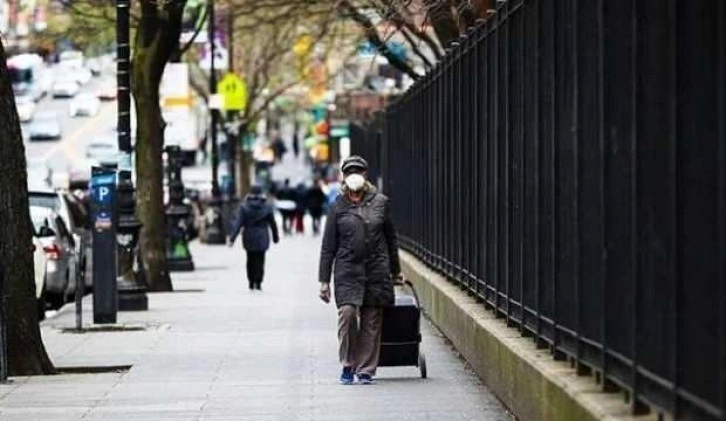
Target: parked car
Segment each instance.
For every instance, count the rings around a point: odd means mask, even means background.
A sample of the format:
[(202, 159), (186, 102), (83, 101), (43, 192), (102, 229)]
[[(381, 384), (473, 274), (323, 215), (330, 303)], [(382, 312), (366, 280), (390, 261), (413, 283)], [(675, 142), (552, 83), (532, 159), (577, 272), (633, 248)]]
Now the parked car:
[(42, 235), (51, 235), (46, 231), (41, 231), (33, 222), (34, 231), (32, 240), (34, 251), (33, 257), (34, 261), (34, 271), (35, 289), (38, 311), (39, 320), (43, 320), (45, 316), (46, 305), (45, 298), (45, 283), (47, 260), (41, 239)]
[(38, 113), (33, 120), (28, 126), (28, 136), (30, 140), (57, 140), (61, 138), (62, 132), (59, 119), (57, 113), (50, 111), (45, 111), (47, 112)]
[[(88, 229), (88, 212), (87, 205), (79, 200), (71, 193), (39, 188), (30, 190), (28, 194), (30, 206), (45, 208), (51, 210), (60, 216), (63, 221), (65, 226), (71, 234), (75, 248), (75, 254), (77, 258), (76, 265), (71, 268), (71, 282), (67, 289), (66, 294), (71, 296), (75, 291), (75, 276), (82, 262), (82, 258), (87, 256), (90, 251), (90, 232)], [(92, 278), (83, 272), (84, 284), (87, 289), (92, 287)]]
[(69, 114), (71, 117), (86, 116), (92, 117), (97, 115), (100, 109), (100, 102), (97, 97), (89, 93), (81, 93), (73, 98), (69, 106)]
[(78, 269), (78, 260), (75, 249), (76, 245), (73, 236), (63, 220), (56, 212), (49, 208), (38, 206), (30, 206), (30, 215), (34, 226), (39, 234), (39, 239), (46, 257), (45, 281), (42, 293), (45, 302), (53, 309), (59, 308), (66, 302), (67, 292), (71, 283)]
[(34, 99), (30, 96), (16, 96), (15, 100), (18, 116), (21, 123), (25, 123), (32, 120), (35, 109), (35, 103)]
[(79, 93), (80, 89), (79, 83), (75, 79), (64, 77), (59, 79), (53, 84), (52, 89), (52, 94), (54, 98), (71, 98), (75, 96)]

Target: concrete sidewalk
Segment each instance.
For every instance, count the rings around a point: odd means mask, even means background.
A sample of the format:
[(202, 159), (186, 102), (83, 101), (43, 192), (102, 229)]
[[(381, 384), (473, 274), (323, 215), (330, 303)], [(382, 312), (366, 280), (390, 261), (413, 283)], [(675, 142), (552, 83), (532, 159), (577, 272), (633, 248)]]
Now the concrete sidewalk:
[[(74, 309), (69, 305), (43, 324), (43, 337), (48, 350), (57, 367), (101, 367), (131, 365), (130, 371), (99, 374), (74, 374), (12, 379), (12, 383), (0, 386), (0, 420), (178, 420), (440, 420), (506, 420), (512, 418), (498, 401), (461, 362), (437, 331), (425, 323), (423, 348), (427, 355), (429, 379), (422, 380), (416, 367), (380, 369), (375, 386), (342, 386), (338, 384), (339, 368), (336, 359), (336, 315), (334, 305), (325, 306), (317, 298), (317, 261), (319, 241), (308, 237), (286, 238), (268, 254), (267, 271), (263, 292), (248, 292), (244, 272), (244, 258), (240, 247), (192, 246), (197, 272), (174, 275), (175, 293), (150, 294), (150, 311), (141, 313), (120, 313), (119, 325), (138, 330), (97, 332), (79, 334), (62, 332), (74, 325)], [(91, 321), (91, 313), (86, 308), (85, 321)]]

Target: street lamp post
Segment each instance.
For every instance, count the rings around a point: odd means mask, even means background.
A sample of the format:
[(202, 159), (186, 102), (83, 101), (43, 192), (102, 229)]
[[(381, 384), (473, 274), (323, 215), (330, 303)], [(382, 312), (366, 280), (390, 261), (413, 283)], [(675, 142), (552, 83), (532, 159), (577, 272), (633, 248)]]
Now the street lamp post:
[(165, 148), (167, 160), (167, 182), (169, 194), (169, 200), (166, 208), (167, 224), (167, 259), (170, 271), (193, 271), (195, 267), (188, 245), (189, 231), (189, 218), (191, 214), (190, 206), (184, 204), (184, 185), (181, 176), (182, 163), (180, 146), (170, 145)]
[(130, 0), (116, 0), (117, 79), (117, 96), (118, 112), (117, 129), (119, 154), (118, 169), (117, 203), (118, 209), (117, 244), (118, 274), (117, 280), (118, 296), (118, 310), (123, 311), (139, 311), (148, 310), (148, 298), (146, 294), (147, 288), (136, 276), (133, 269), (135, 258), (138, 252), (139, 235), (141, 224), (135, 213), (135, 191), (132, 180), (131, 114), (130, 73), (130, 53), (129, 32)]
[[(218, 177), (219, 158), (217, 140), (218, 110), (214, 107), (210, 107), (211, 117), (210, 131), (211, 153), (212, 190), (211, 193), (212, 197), (205, 212), (205, 242), (208, 244), (226, 244), (226, 234), (223, 221), (221, 206), (221, 201)], [(208, 35), (210, 46), (210, 104), (212, 103), (211, 98), (216, 96), (217, 92), (217, 84), (215, 64), (215, 25), (214, 0), (208, 0), (209, 15)]]

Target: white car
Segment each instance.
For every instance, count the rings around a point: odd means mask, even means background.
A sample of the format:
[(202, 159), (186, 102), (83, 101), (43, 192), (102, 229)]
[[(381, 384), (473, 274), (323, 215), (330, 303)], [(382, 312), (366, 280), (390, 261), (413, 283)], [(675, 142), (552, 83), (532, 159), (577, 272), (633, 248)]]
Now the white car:
[(88, 116), (92, 117), (97, 115), (100, 110), (100, 100), (94, 95), (87, 93), (82, 93), (73, 98), (69, 107), (69, 114), (71, 117), (84, 116)]
[(90, 70), (84, 67), (74, 69), (73, 74), (76, 80), (80, 85), (84, 85), (88, 84), (91, 80), (93, 76)]
[(74, 80), (62, 79), (55, 82), (52, 87), (52, 94), (54, 98), (70, 98), (75, 97), (79, 93), (80, 89), (79, 83)]
[(109, 79), (102, 82), (101, 86), (96, 90), (96, 95), (100, 100), (105, 101), (111, 101), (117, 99), (117, 87), (115, 81)]
[(100, 163), (98, 164), (116, 163), (118, 159), (119, 151), (116, 138), (110, 137), (104, 137), (93, 140), (86, 146), (86, 159)]
[(45, 140), (50, 139), (57, 140), (61, 138), (62, 132), (59, 119), (57, 115), (54, 111), (46, 111), (44, 112), (39, 112), (28, 126), (28, 136), (30, 140)]
[(47, 258), (38, 232), (34, 232), (32, 240), (33, 245), (34, 275), (35, 291), (38, 308), (38, 315), (40, 320), (44, 319), (46, 306), (44, 294), (46, 272)]
[(17, 96), (15, 99), (18, 116), (21, 123), (25, 123), (32, 120), (35, 109), (35, 102), (32, 97), (28, 96)]

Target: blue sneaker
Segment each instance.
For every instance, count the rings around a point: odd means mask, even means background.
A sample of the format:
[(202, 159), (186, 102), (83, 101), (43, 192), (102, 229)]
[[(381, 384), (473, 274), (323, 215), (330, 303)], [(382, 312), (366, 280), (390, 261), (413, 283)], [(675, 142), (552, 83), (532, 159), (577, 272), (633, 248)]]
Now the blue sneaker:
[(345, 385), (349, 385), (353, 384), (354, 380), (354, 376), (352, 368), (348, 367), (344, 367), (342, 373), (340, 377), (340, 380), (341, 384)]
[(358, 379), (360, 384), (365, 385), (369, 385), (373, 383), (373, 380), (371, 375), (369, 374), (358, 374)]

